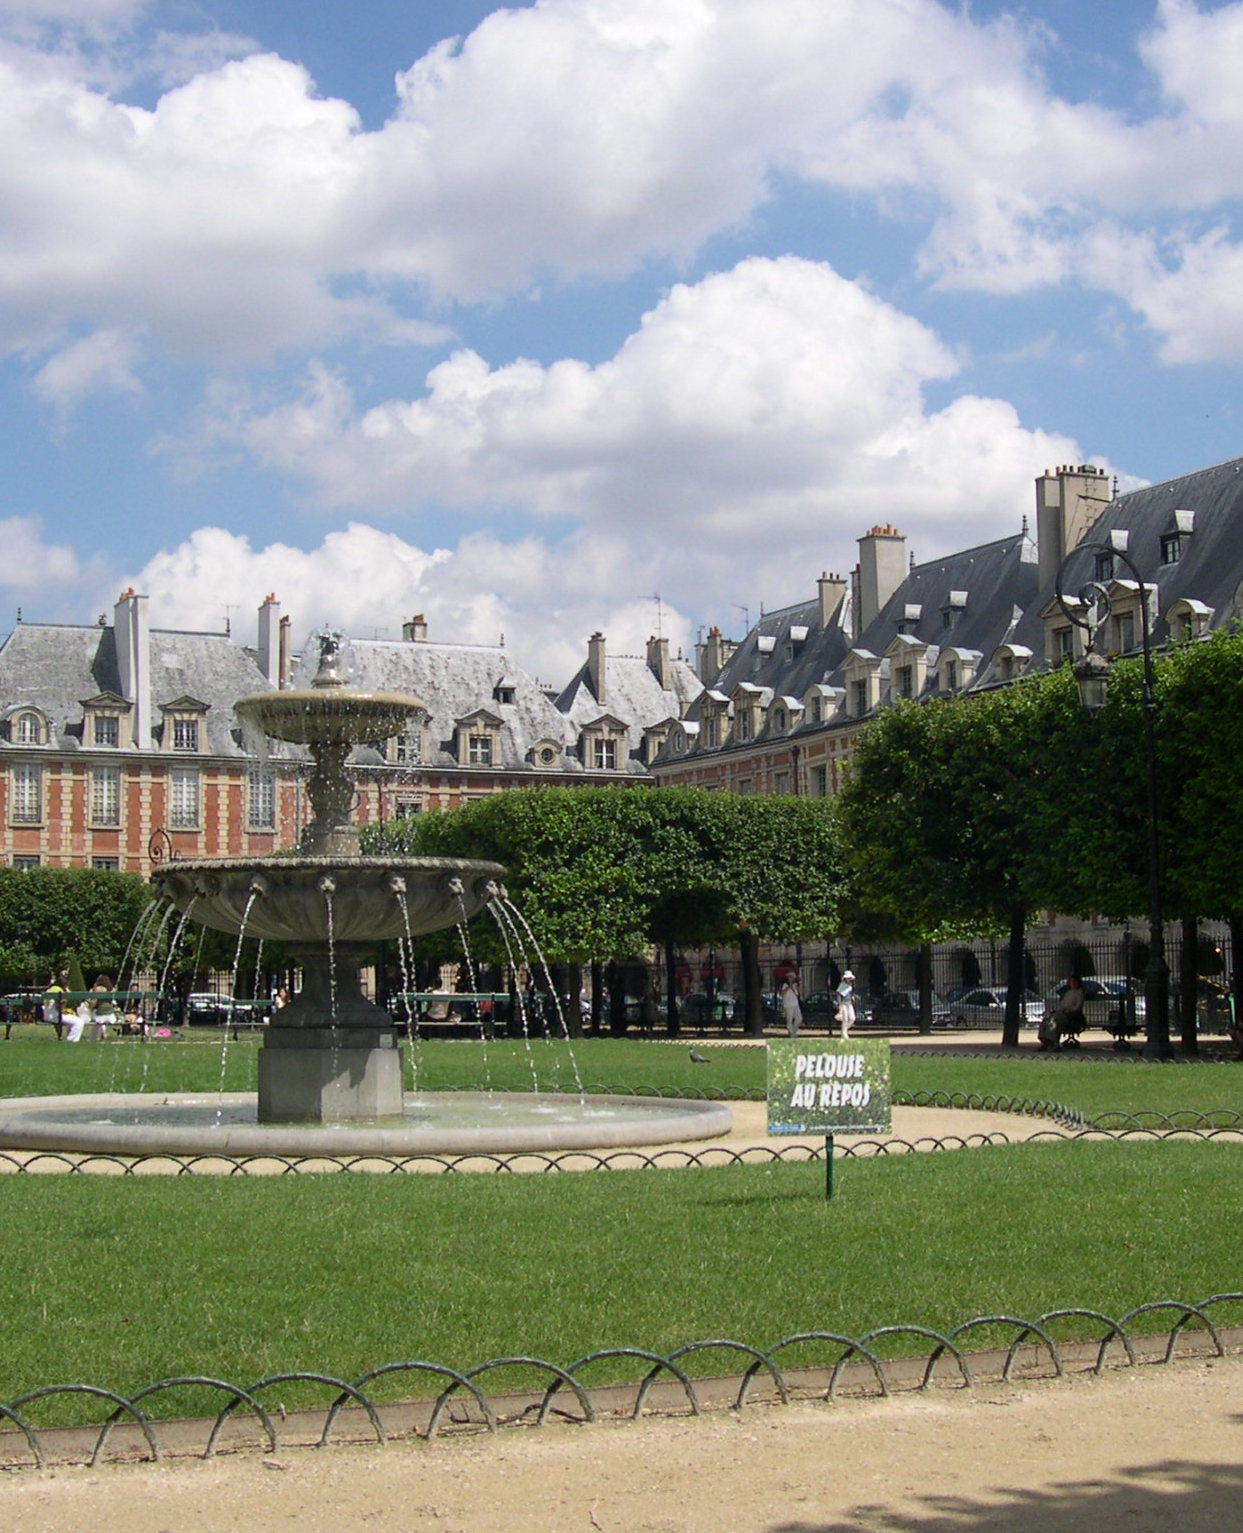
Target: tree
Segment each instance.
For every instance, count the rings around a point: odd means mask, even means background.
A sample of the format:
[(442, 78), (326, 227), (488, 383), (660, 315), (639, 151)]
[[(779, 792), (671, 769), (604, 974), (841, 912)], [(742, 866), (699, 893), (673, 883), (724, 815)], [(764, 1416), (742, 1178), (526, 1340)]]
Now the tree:
[[(507, 868), (507, 882), (550, 959), (570, 963), (627, 958), (655, 940), (670, 945), (735, 938), (747, 954), (761, 938), (793, 941), (821, 935), (831, 929), (840, 874), (833, 817), (827, 803), (793, 798), (745, 798), (690, 788), (551, 788), (515, 789), (452, 811), (416, 817), (386, 829), (385, 849), (410, 854), (467, 856), (501, 861)], [(757, 983), (748, 1002), (748, 1026), (761, 1025)]]
[(1072, 678), (1060, 671), (981, 694), (897, 705), (882, 712), (859, 741), (839, 807), (852, 875), (848, 904), (854, 920), (880, 922), (907, 939), (924, 943), (965, 931), (998, 930), (1008, 933), (1010, 977), (1003, 1041), (1017, 1044), (1022, 1011), (1025, 931), (1031, 910), (1045, 904), (1077, 909), (1083, 892), (1074, 849), (1090, 825), (1095, 776), (1080, 747), (1081, 726)]
[(0, 968), (14, 983), (37, 984), (64, 966), (74, 954), (88, 974), (106, 972), (117, 977), (141, 918), (152, 898), (149, 886), (137, 876), (107, 870), (41, 867), (28, 870), (0, 869)]

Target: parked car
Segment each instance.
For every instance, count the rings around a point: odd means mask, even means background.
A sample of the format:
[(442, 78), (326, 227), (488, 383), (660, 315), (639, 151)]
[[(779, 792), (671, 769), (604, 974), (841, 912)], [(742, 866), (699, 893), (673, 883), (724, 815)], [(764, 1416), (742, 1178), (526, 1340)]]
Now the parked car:
[[(893, 1028), (909, 1027), (917, 1030), (921, 1024), (919, 990), (905, 990), (885, 992), (879, 1000), (863, 1006), (858, 1020), (861, 1023)], [(933, 1027), (946, 1027), (952, 1024), (953, 1015), (949, 1006), (934, 995), (932, 999), (931, 1023)]]
[(243, 1026), (262, 1019), (254, 1013), (254, 1009), (249, 1001), (237, 1000), (229, 995), (213, 992), (192, 992), (186, 995), (183, 1012), (183, 1021), (190, 1025)]
[[(953, 1025), (969, 1027), (999, 1027), (1004, 1025), (1007, 997), (1007, 987), (975, 988), (948, 1005)], [(1045, 1004), (1035, 990), (1027, 990), (1022, 1005), (1021, 1025), (1037, 1026), (1044, 1012)]]

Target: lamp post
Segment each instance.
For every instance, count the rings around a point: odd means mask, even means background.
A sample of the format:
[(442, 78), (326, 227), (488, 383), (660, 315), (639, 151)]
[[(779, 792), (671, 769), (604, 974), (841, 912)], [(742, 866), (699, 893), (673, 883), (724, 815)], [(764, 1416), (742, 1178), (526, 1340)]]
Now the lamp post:
[(1094, 650), (1096, 636), (1110, 615), (1111, 607), (1108, 590), (1100, 580), (1089, 582), (1079, 593), (1079, 607), (1098, 616), (1082, 616), (1069, 605), (1061, 587), (1068, 566), (1083, 551), (1097, 550), (1121, 561), (1137, 582), (1140, 609), (1143, 669), (1143, 706), (1147, 788), (1149, 907), (1149, 957), (1145, 980), (1145, 1057), (1156, 1059), (1172, 1059), (1169, 1018), (1169, 971), (1166, 956), (1161, 903), (1161, 879), (1157, 765), (1154, 722), (1155, 692), (1148, 599), (1150, 589), (1135, 564), (1124, 551), (1105, 542), (1081, 542), (1060, 565), (1055, 582), (1055, 597), (1065, 617), (1088, 634), (1088, 650), (1072, 668), (1080, 693), (1081, 704), (1088, 712), (1099, 712), (1106, 704), (1111, 662)]

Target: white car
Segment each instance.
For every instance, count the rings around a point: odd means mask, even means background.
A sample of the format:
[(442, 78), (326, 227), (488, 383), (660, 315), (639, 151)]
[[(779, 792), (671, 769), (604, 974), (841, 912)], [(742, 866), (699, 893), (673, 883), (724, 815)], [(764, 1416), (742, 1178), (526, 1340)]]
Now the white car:
[[(984, 1028), (1001, 1027), (1005, 1022), (1007, 987), (973, 989), (947, 1004), (953, 1023), (959, 1026)], [(1028, 991), (1022, 1006), (1021, 1025), (1037, 1026), (1044, 1012), (1044, 1004), (1034, 991)]]

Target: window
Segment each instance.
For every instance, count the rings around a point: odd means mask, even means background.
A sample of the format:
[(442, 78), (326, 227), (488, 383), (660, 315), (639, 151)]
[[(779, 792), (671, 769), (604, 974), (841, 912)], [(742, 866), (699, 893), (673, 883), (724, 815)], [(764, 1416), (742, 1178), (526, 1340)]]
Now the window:
[(468, 765), (491, 766), (493, 759), (493, 745), (492, 736), (485, 734), (469, 734), (467, 742), (467, 755)]
[(748, 741), (751, 737), (751, 718), (749, 710), (744, 707), (737, 712), (737, 733), (740, 741)]
[(1053, 643), (1055, 662), (1073, 657), (1074, 648), (1073, 629), (1069, 627), (1061, 627), (1053, 631)]
[(908, 699), (914, 696), (914, 678), (913, 667), (909, 666), (898, 667), (896, 679), (896, 690), (899, 697)]
[(617, 741), (607, 738), (598, 738), (593, 741), (593, 764), (595, 769), (613, 771), (617, 769)]
[(413, 765), (421, 763), (422, 757), (421, 743), (422, 744), (421, 730), (401, 733), (395, 737), (395, 761), (399, 764)]
[(945, 670), (945, 690), (952, 692), (957, 691), (959, 684), (959, 669), (957, 661), (951, 660), (946, 663)]
[(857, 717), (862, 717), (868, 710), (868, 684), (866, 678), (851, 682), (852, 712)]
[(713, 714), (707, 714), (703, 720), (702, 738), (704, 746), (708, 748), (717, 748), (719, 741), (719, 728), (717, 716)]
[(1113, 553), (1109, 552), (1096, 553), (1094, 571), (1094, 579), (1099, 582), (1107, 582), (1113, 579), (1115, 570), (1115, 559)]
[(1135, 614), (1128, 612), (1116, 614), (1114, 622), (1115, 647), (1119, 653), (1127, 653), (1135, 647)]
[(39, 855), (19, 855), (14, 856), (12, 864), (15, 870), (22, 871), (28, 871), (37, 868), (42, 864)]
[(91, 865), (93, 869), (108, 871), (119, 871), (119, 859), (115, 857), (97, 856), (92, 858)]
[(774, 711), (773, 718), (773, 727), (775, 732), (780, 733), (785, 733), (787, 726), (787, 718), (786, 711), (782, 708), (778, 708)]
[(811, 698), (809, 710), (810, 718), (810, 722), (814, 723), (818, 723), (822, 722), (823, 710), (823, 699), (818, 693)]
[(253, 769), (248, 773), (247, 790), (247, 815), (249, 828), (261, 830), (274, 830), (276, 823), (276, 780), (274, 771), (263, 769)]
[(169, 792), (169, 823), (172, 828), (179, 829), (197, 828), (199, 821), (199, 773), (193, 769), (174, 769), (170, 775)]
[(36, 765), (18, 764), (12, 768), (12, 803), (11, 818), (15, 823), (36, 824), (42, 820), (42, 768)]
[(499, 703), (512, 705), (515, 701), (515, 688), (511, 686), (498, 684), (493, 691), (493, 699)]
[(812, 779), (813, 797), (823, 798), (828, 795), (828, 767), (822, 765), (813, 768)]
[(41, 743), (41, 722), (38, 714), (28, 711), (16, 715), (14, 737), (16, 743), (28, 745)]
[(779, 795), (788, 794), (790, 790), (790, 781), (788, 772), (783, 771), (775, 773), (774, 780), (774, 792)]
[(119, 744), (119, 720), (116, 716), (104, 715), (95, 715), (93, 722), (93, 742), (95, 746), (116, 748)]
[(398, 799), (394, 805), (393, 818), (399, 820), (412, 817), (422, 811), (422, 802), (412, 799)]
[(1174, 532), (1162, 536), (1160, 543), (1160, 559), (1163, 566), (1179, 562), (1181, 555), (1181, 549), (1182, 541), (1180, 533)]
[(197, 752), (199, 745), (199, 720), (190, 718), (176, 718), (174, 722), (173, 745), (174, 750), (181, 751)]
[(91, 770), (90, 805), (90, 817), (92, 824), (100, 826), (118, 826), (120, 822), (120, 769), (115, 767), (98, 767)]

